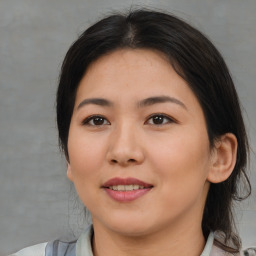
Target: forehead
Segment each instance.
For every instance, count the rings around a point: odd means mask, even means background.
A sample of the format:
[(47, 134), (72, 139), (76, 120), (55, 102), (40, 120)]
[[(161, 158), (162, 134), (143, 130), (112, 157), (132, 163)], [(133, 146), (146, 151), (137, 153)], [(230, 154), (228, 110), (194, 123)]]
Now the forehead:
[(164, 65), (168, 69), (173, 69), (167, 58), (164, 54), (156, 50), (146, 49), (119, 49), (102, 56), (91, 64), (88, 68), (85, 76), (89, 75), (92, 76), (99, 71), (101, 73), (101, 77), (107, 78), (113, 75), (117, 76), (118, 73), (122, 71), (128, 75), (130, 71), (134, 74), (142, 74), (150, 70), (152, 72), (153, 70), (158, 72)]
[(120, 64), (124, 67), (127, 65), (133, 65), (138, 66), (143, 65), (143, 64), (148, 62), (152, 65), (163, 64), (170, 65), (170, 64), (166, 55), (158, 50), (146, 48), (137, 48), (133, 49), (129, 48), (121, 48), (108, 53), (102, 56), (94, 62), (91, 66), (100, 62), (101, 64), (106, 63), (110, 61), (113, 61)]
[(88, 68), (84, 76), (80, 82), (78, 90), (78, 96), (82, 89), (83, 93), (89, 94), (95, 92), (109, 91), (110, 89), (114, 89), (117, 91), (126, 93), (130, 90), (143, 90), (145, 94), (149, 90), (161, 92), (165, 87), (170, 89), (172, 87), (173, 90), (181, 85), (187, 87), (187, 90), (190, 90), (185, 80), (178, 75), (165, 55), (159, 51), (146, 49), (120, 49), (122, 50), (117, 50), (101, 57), (91, 64)]

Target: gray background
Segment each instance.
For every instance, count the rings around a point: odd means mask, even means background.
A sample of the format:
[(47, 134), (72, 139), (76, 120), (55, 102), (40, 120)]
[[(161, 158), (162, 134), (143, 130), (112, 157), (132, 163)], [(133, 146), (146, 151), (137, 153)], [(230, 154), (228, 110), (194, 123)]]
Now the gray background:
[[(246, 110), (245, 119), (249, 133), (252, 150), (256, 151), (256, 84), (256, 0), (160, 0), (152, 1), (100, 0), (0, 0), (0, 164), (0, 255), (12, 252), (26, 246), (60, 237), (77, 235), (79, 231), (85, 224), (82, 217), (83, 210), (71, 186), (66, 179), (66, 170), (64, 158), (59, 154), (56, 129), (54, 103), (58, 74), (62, 60), (69, 46), (86, 27), (102, 17), (104, 13), (133, 6), (140, 5), (168, 10), (183, 18), (207, 34), (224, 56), (230, 68), (243, 105)], [(253, 188), (253, 196), (242, 205), (237, 208), (239, 227), (245, 246), (256, 245), (256, 192), (255, 155), (252, 153), (251, 176)]]

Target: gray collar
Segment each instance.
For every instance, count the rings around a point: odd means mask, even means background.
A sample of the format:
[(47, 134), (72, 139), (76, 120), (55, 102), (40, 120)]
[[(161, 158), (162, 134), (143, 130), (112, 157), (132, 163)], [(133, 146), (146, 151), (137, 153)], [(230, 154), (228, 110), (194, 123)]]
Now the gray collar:
[[(76, 247), (76, 256), (93, 256), (91, 244), (91, 239), (93, 235), (93, 228), (91, 224), (90, 226), (86, 228), (86, 230), (82, 233), (77, 242)], [(213, 245), (214, 238), (214, 234), (215, 233), (211, 232), (208, 237), (205, 247), (201, 255), (199, 256), (211, 256), (211, 252)]]

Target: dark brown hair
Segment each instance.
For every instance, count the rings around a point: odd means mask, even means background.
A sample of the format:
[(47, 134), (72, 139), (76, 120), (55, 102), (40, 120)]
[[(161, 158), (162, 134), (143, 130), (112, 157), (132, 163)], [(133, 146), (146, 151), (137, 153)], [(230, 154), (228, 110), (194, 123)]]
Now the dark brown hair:
[[(202, 223), (202, 228), (205, 238), (210, 231), (220, 231), (224, 236), (225, 249), (232, 252), (238, 251), (241, 247), (239, 238), (235, 233), (235, 226), (232, 211), (233, 200), (241, 200), (250, 194), (251, 187), (245, 171), (248, 154), (248, 142), (237, 94), (228, 69), (220, 53), (206, 37), (199, 31), (180, 19), (170, 14), (149, 10), (134, 10), (124, 14), (113, 14), (101, 20), (87, 29), (69, 49), (62, 65), (57, 96), (57, 121), (59, 133), (60, 144), (68, 160), (68, 152), (67, 145), (69, 129), (72, 114), (78, 85), (90, 64), (105, 54), (123, 48), (144, 48), (157, 50), (166, 56), (178, 74), (184, 78), (196, 96), (202, 107), (206, 120), (210, 145), (213, 146), (215, 140), (225, 133), (232, 133), (236, 136), (238, 143), (238, 148), (236, 164), (231, 175), (226, 181), (216, 184), (211, 184), (206, 203)], [(241, 195), (240, 184), (244, 184), (247, 194)]]

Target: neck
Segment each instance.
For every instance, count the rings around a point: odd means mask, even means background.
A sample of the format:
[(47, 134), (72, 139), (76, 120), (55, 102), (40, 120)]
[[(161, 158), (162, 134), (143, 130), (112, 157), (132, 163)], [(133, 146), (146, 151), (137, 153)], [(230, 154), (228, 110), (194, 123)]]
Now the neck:
[(138, 236), (129, 236), (120, 234), (103, 228), (95, 222), (94, 227), (93, 252), (95, 256), (126, 256), (130, 255), (139, 256), (152, 256), (150, 255), (159, 256), (172, 256), (176, 255), (183, 256), (196, 256), (200, 255), (203, 250), (205, 244), (205, 240), (200, 226), (196, 227), (195, 225), (185, 226), (183, 228), (167, 230), (168, 228), (159, 232), (151, 233), (150, 235)]

